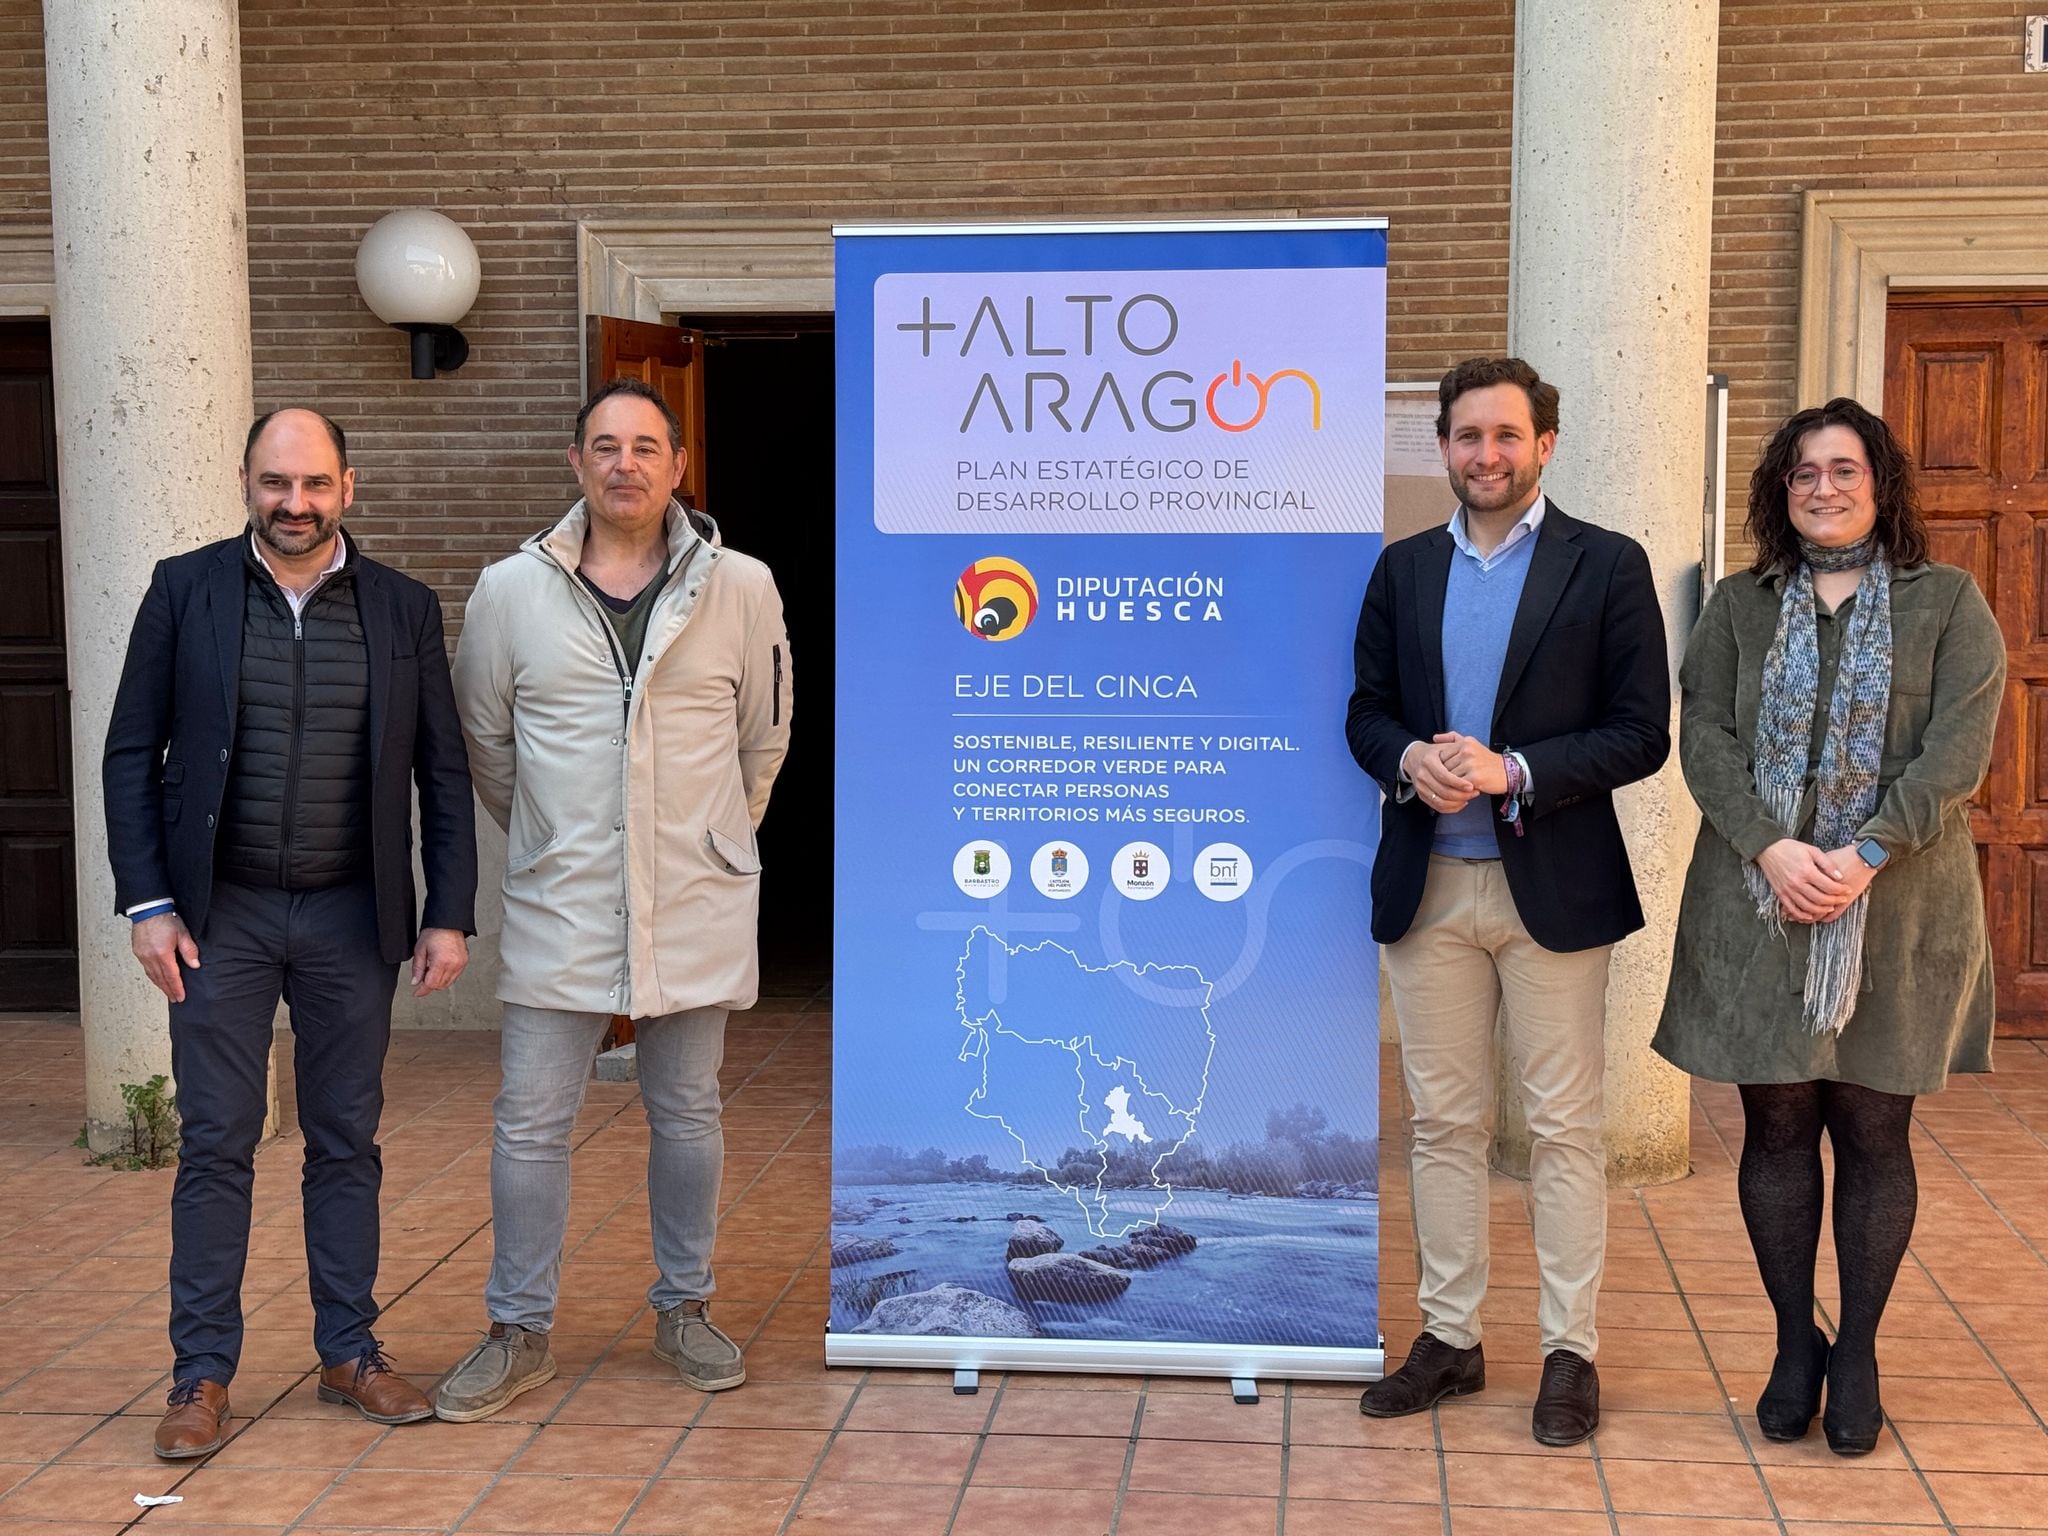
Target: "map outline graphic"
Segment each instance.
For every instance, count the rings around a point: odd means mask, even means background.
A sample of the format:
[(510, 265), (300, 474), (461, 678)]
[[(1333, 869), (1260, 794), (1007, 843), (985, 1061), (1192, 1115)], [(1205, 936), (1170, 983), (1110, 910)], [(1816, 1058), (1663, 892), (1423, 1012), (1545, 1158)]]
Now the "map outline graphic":
[[(1016, 1143), (1022, 1165), (1037, 1172), (1052, 1190), (1071, 1199), (1079, 1208), (1092, 1236), (1113, 1240), (1141, 1227), (1157, 1226), (1176, 1196), (1173, 1185), (1160, 1177), (1160, 1168), (1196, 1134), (1218, 1039), (1209, 1012), (1215, 987), (1197, 966), (1120, 961), (1090, 967), (1071, 949), (1050, 939), (1013, 946), (983, 924), (972, 928), (956, 968), (956, 1015), (967, 1036), (955, 1060), (980, 1059), (979, 1082), (962, 1107), (968, 1115), (997, 1124)], [(1000, 947), (1007, 960), (1051, 950), (1065, 956), (1079, 974), (1108, 976), (1120, 971), (1142, 978), (1154, 973), (1189, 972), (1202, 998), (1198, 1008), (1203, 1035), (1200, 1088), (1186, 1107), (1151, 1085), (1139, 1063), (1117, 1049), (1100, 1050), (1095, 1029), (1077, 1028), (1070, 1036), (1011, 1026), (993, 1000), (977, 1016), (969, 1005), (967, 972), (978, 938)], [(1049, 1047), (1071, 1055), (1076, 1081), (1074, 1129), (1098, 1157), (1093, 1187), (1065, 1183), (1034, 1154), (1029, 1140), (998, 1110), (976, 1108), (990, 1101), (989, 1062), (995, 1044), (991, 1036), (1029, 1047)], [(1148, 1217), (1128, 1219), (1108, 1209), (1109, 1135), (1123, 1135), (1128, 1146), (1137, 1147), (1141, 1138), (1115, 1128), (1119, 1119), (1127, 1119), (1150, 1131), (1143, 1137), (1151, 1157), (1145, 1172), (1159, 1196)], [(1144, 1098), (1162, 1103), (1178, 1135), (1164, 1128), (1149, 1109), (1142, 1121), (1127, 1089), (1117, 1080), (1091, 1098), (1088, 1069), (1090, 1063), (1117, 1079), (1129, 1077)], [(1091, 1129), (1090, 1120), (1108, 1114), (1102, 1130)], [(1110, 1103), (1121, 1092), (1121, 1106)]]

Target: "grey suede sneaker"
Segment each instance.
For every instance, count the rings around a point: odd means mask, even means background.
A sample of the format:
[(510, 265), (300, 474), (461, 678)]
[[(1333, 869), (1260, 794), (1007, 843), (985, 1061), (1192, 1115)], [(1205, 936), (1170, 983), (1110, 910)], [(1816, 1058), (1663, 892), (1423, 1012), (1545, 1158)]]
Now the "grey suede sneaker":
[(676, 1367), (685, 1385), (708, 1393), (738, 1387), (747, 1379), (740, 1347), (708, 1319), (708, 1301), (685, 1301), (666, 1311), (657, 1311), (657, 1325), (653, 1353)]
[(517, 1396), (552, 1379), (558, 1371), (545, 1333), (495, 1321), (479, 1344), (441, 1379), (431, 1396), (436, 1417), (449, 1422), (474, 1422), (500, 1412)]

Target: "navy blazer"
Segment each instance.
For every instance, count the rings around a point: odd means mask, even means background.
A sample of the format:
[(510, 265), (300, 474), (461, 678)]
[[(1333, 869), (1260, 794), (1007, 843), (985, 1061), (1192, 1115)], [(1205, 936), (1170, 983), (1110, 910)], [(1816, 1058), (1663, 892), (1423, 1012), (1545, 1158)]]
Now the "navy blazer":
[[(247, 532), (159, 562), (135, 620), (102, 759), (105, 810), (117, 912), (167, 895), (202, 946), (212, 887), (215, 835), (235, 743), (247, 577)], [(368, 660), (371, 751), (370, 830), (381, 958), (396, 965), (411, 955), (420, 925), (473, 933), (477, 861), (472, 795), (464, 744), (449, 679), (441, 604), (432, 589), (362, 555), (344, 531)], [(423, 916), (413, 881), (411, 785), (419, 788), (422, 863), (427, 889)]]
[[(1533, 799), (1522, 811), (1525, 835), (1494, 818), (1504, 872), (1524, 926), (1540, 945), (1558, 952), (1611, 944), (1645, 922), (1610, 792), (1658, 770), (1670, 752), (1671, 689), (1665, 629), (1646, 555), (1632, 538), (1568, 517), (1548, 501), (1512, 627), (1496, 697), (1490, 748), (1522, 753), (1533, 781)], [(1347, 715), (1347, 738), (1356, 761), (1387, 793), (1372, 880), (1374, 939), (1387, 944), (1405, 935), (1420, 903), (1437, 816), (1419, 797), (1397, 802), (1400, 757), (1411, 744), (1447, 730), (1441, 629), (1454, 540), (1439, 526), (1387, 546), (1369, 581), (1354, 640), (1355, 685)]]

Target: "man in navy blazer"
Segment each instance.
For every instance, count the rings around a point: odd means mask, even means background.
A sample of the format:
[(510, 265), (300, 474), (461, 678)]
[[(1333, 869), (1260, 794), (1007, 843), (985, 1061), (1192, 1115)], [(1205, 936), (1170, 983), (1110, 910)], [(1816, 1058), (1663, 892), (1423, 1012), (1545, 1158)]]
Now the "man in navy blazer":
[(1654, 773), (1669, 753), (1670, 687), (1665, 632), (1645, 552), (1630, 538), (1571, 518), (1546, 498), (1539, 482), (1557, 439), (1558, 392), (1521, 359), (1472, 359), (1451, 370), (1439, 387), (1438, 442), (1458, 505), (1448, 524), (1390, 545), (1371, 576), (1358, 624), (1347, 736), (1355, 758), (1387, 793), (1372, 880), (1374, 937), (1384, 945), (1414, 1115), (1411, 1158), (1423, 1330), (1403, 1367), (1364, 1393), (1362, 1412), (1390, 1418), (1484, 1387), (1479, 1312), (1487, 1281), (1488, 1174), (1495, 1024), (1504, 1000), (1529, 1128), (1544, 1365), (1531, 1431), (1545, 1445), (1583, 1441), (1598, 1424), (1595, 1310), (1605, 1243), (1605, 1159), (1601, 1133), (1605, 990), (1611, 946), (1644, 922), (1611, 795), (1617, 787)]
[[(416, 996), (448, 986), (465, 966), (477, 872), (470, 779), (449, 679), (439, 600), (429, 588), (363, 556), (339, 526), (355, 484), (342, 430), (316, 412), (291, 408), (259, 418), (249, 432), (241, 477), (250, 526), (243, 534), (158, 563), (134, 625), (104, 749), (105, 807), (118, 913), (130, 921), (137, 960), (166, 997), (181, 1126), (180, 1163), (172, 1200), (171, 1317), (175, 1380), (154, 1446), (163, 1458), (203, 1457), (224, 1441), (242, 1336), (240, 1289), (248, 1247), (254, 1151), (264, 1120), (272, 1022), (280, 995), (290, 1004), (299, 1119), (305, 1138), (305, 1226), (322, 1396), (381, 1423), (429, 1418), (425, 1396), (390, 1370), (372, 1333), (379, 1238), (381, 1078), (399, 966), (408, 961)], [(418, 784), (425, 915), (412, 879), (412, 787)]]

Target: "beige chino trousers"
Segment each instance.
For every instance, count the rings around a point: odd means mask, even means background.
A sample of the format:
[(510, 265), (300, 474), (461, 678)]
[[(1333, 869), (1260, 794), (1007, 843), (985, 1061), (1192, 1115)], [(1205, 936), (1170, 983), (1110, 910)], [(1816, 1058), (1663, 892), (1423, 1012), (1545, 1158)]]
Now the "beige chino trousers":
[(1424, 1329), (1455, 1348), (1472, 1348), (1481, 1338), (1479, 1311), (1488, 1282), (1489, 1156), (1495, 1085), (1495, 1026), (1504, 998), (1509, 1034), (1521, 1065), (1519, 1089), (1532, 1139), (1531, 1172), (1543, 1352), (1564, 1348), (1591, 1360), (1597, 1348), (1595, 1312), (1605, 1248), (1606, 1183), (1602, 1125), (1605, 991), (1612, 945), (1567, 954), (1547, 950), (1531, 939), (1516, 910), (1500, 862), (1431, 855), (1421, 906), (1406, 935), (1384, 949), (1398, 1020), (1406, 1087), (1414, 1108), (1410, 1184), (1418, 1251), (1419, 1299)]

